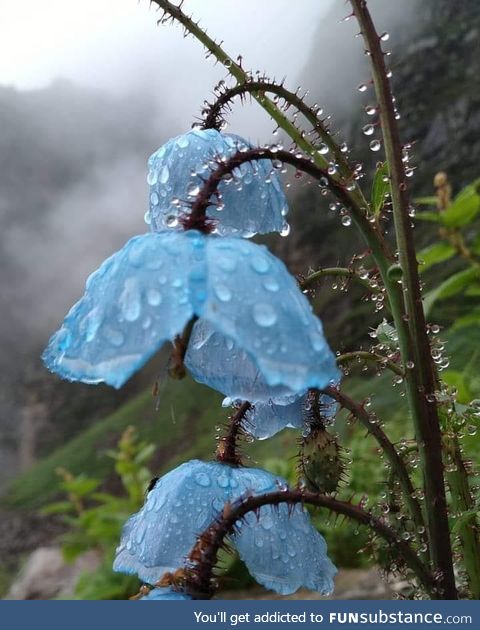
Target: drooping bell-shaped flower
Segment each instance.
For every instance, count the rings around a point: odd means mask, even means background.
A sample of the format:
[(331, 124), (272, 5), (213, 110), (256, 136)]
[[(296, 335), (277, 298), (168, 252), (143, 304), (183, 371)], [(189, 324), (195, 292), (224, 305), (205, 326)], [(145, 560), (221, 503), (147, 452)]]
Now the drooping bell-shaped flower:
[(169, 587), (164, 588), (156, 588), (152, 589), (149, 593), (140, 598), (139, 601), (146, 601), (169, 600), (191, 600), (191, 598), (188, 594), (176, 591)]
[[(150, 157), (148, 163), (149, 170), (147, 180), (150, 186), (150, 210), (146, 217), (153, 231), (180, 229), (179, 218), (188, 211), (205, 180), (218, 165), (219, 161), (227, 159), (239, 151), (251, 148), (248, 142), (239, 136), (223, 133), (213, 129), (198, 130), (194, 129), (167, 142)], [(212, 203), (207, 210), (208, 217), (215, 220), (216, 231), (223, 236), (240, 236), (249, 237), (257, 233), (281, 232), (285, 227), (285, 217), (288, 207), (279, 177), (270, 160), (260, 160), (250, 163), (244, 163), (233, 171), (231, 176), (220, 183), (218, 190), (220, 196), (218, 200), (212, 199)]]
[[(159, 580), (166, 571), (171, 572), (184, 566), (198, 535), (208, 528), (222, 512), (225, 504), (248, 494), (256, 495), (274, 491), (287, 486), (284, 480), (260, 469), (237, 467), (217, 462), (206, 463), (193, 459), (163, 476), (149, 492), (143, 508), (128, 520), (124, 527), (114, 563), (114, 570), (129, 574), (137, 574), (141, 580), (152, 584)], [(328, 558), (325, 541), (313, 526), (307, 511), (300, 504), (293, 507), (281, 504), (277, 506), (265, 505), (255, 514), (248, 515), (244, 521), (237, 523), (237, 532), (230, 539), (252, 575), (261, 584), (282, 594), (292, 593), (302, 587), (329, 594), (333, 589), (333, 578), (337, 570)]]
[(311, 306), (284, 265), (264, 247), (243, 239), (213, 236), (190, 230), (185, 232), (151, 233), (132, 238), (123, 248), (108, 259), (88, 278), (85, 294), (69, 312), (60, 329), (51, 339), (42, 357), (48, 368), (65, 378), (90, 383), (105, 382), (118, 388), (153, 355), (166, 341), (174, 339), (194, 315), (207, 323), (219, 336), (224, 348), (223, 356), (212, 354), (201, 359), (201, 376), (194, 370), (193, 377), (218, 389), (231, 398), (247, 398), (248, 379), (240, 372), (237, 382), (233, 371), (223, 387), (218, 386), (218, 373), (226, 368), (220, 361), (229, 348), (240, 348), (241, 356), (232, 358), (232, 370), (237, 359), (247, 355), (264, 382), (284, 394), (302, 392), (311, 387), (322, 388), (337, 377), (335, 359), (324, 338), (321, 324), (312, 311)]

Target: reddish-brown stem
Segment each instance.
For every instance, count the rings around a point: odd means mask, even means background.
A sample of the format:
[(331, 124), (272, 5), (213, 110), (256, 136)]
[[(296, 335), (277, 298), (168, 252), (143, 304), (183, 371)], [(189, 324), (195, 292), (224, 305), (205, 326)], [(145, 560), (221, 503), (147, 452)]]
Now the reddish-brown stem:
[(360, 524), (368, 527), (396, 549), (398, 556), (415, 574), (428, 593), (434, 598), (438, 597), (435, 581), (412, 547), (405, 541), (401, 539), (398, 533), (393, 528), (360, 507), (328, 496), (300, 489), (286, 489), (261, 495), (244, 497), (233, 504), (226, 504), (222, 515), (204, 532), (200, 536), (189, 557), (187, 574), (188, 576), (186, 588), (194, 593), (201, 593), (208, 597), (212, 595), (213, 572), (217, 562), (218, 551), (224, 544), (225, 538), (235, 532), (235, 524), (250, 512), (259, 510), (262, 506), (269, 505), (275, 506), (284, 503), (292, 505), (300, 503), (328, 509), (333, 512), (350, 518)]
[(326, 394), (338, 402), (342, 407), (346, 409), (367, 429), (368, 433), (372, 435), (379, 444), (398, 478), (404, 497), (405, 502), (409, 509), (413, 521), (417, 529), (424, 528), (424, 521), (421, 509), (418, 501), (415, 497), (415, 488), (414, 488), (404, 462), (374, 416), (367, 411), (363, 406), (357, 403), (342, 391), (334, 387), (330, 386), (324, 390)]
[(221, 436), (218, 442), (216, 453), (216, 459), (220, 462), (236, 466), (241, 465), (241, 459), (237, 449), (237, 443), (239, 438), (243, 433), (244, 429), (243, 424), (247, 413), (251, 406), (250, 402), (244, 401), (234, 414), (230, 417), (225, 434)]

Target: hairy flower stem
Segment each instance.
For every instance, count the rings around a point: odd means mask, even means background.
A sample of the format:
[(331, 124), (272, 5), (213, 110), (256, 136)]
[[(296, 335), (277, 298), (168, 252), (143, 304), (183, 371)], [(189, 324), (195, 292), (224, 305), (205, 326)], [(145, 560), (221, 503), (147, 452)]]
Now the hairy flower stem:
[(321, 142), (327, 146), (339, 168), (342, 176), (354, 180), (354, 172), (353, 168), (314, 108), (309, 107), (299, 95), (286, 89), (283, 84), (279, 84), (266, 80), (255, 81), (250, 80), (246, 83), (241, 83), (231, 88), (226, 89), (207, 110), (204, 115), (204, 128), (216, 128), (221, 124), (223, 110), (237, 95), (242, 97), (246, 94), (257, 95), (260, 102), (266, 93), (271, 93), (283, 99), (288, 106), (292, 106), (300, 112), (311, 125)]
[[(358, 186), (351, 192), (344, 190), (342, 197), (342, 203), (352, 210), (352, 218), (370, 248), (383, 277), (385, 278), (387, 270), (393, 261), (393, 256), (377, 225), (372, 225), (367, 221), (366, 216), (368, 205), (363, 194)], [(214, 56), (219, 63), (223, 64), (237, 81), (243, 84), (248, 83), (249, 75), (222, 49), (221, 45), (212, 40), (203, 29), (182, 11), (181, 6), (177, 6), (168, 0), (151, 0), (164, 11), (164, 15), (179, 22), (184, 28), (186, 32), (191, 34), (205, 47), (209, 54)], [(327, 161), (305, 137), (304, 133), (296, 127), (270, 99), (260, 92), (251, 94), (267, 112), (280, 128), (285, 131), (295, 144), (314, 160), (318, 168), (325, 169), (328, 165)], [(343, 172), (340, 163), (340, 174), (347, 182), (352, 178), (349, 171)]]
[(367, 430), (376, 440), (382, 449), (398, 479), (407, 506), (416, 529), (422, 531), (425, 527), (425, 525), (420, 505), (415, 495), (415, 489), (410, 478), (404, 462), (391, 442), (380, 426), (377, 420), (361, 405), (357, 403), (337, 388), (330, 386), (323, 391), (351, 413)]
[(216, 460), (223, 463), (237, 466), (241, 465), (241, 458), (238, 452), (237, 447), (238, 439), (243, 435), (244, 431), (243, 424), (247, 413), (251, 406), (249, 402), (245, 400), (240, 406), (236, 412), (231, 416), (228, 423), (226, 432), (219, 439), (216, 451)]
[(382, 367), (387, 368), (397, 375), (403, 378), (405, 377), (405, 372), (399, 365), (383, 356), (382, 355), (367, 351), (354, 351), (350, 352), (344, 353), (336, 357), (337, 365), (342, 365), (346, 363), (349, 363), (354, 360), (360, 360), (375, 363)]
[[(403, 304), (397, 304), (396, 299), (391, 302), (394, 317), (404, 364), (411, 360), (414, 367), (407, 374), (407, 392), (422, 462), (429, 537), (433, 564), (440, 573), (439, 583), (445, 599), (457, 599), (457, 594), (454, 575), (443, 470), (441, 434), (438, 411), (434, 397), (436, 379), (425, 322), (411, 220), (408, 213), (409, 196), (402, 156), (402, 147), (395, 112), (393, 99), (380, 38), (376, 31), (365, 0), (350, 0), (356, 17), (359, 23), (366, 48), (370, 55), (374, 86), (378, 101), (385, 151), (390, 171), (392, 205), (399, 259), (402, 272)], [(405, 312), (407, 321), (402, 323), (400, 314)]]
[(295, 504), (306, 504), (327, 509), (337, 514), (345, 516), (360, 524), (368, 527), (395, 549), (398, 555), (415, 574), (422, 585), (432, 598), (438, 598), (435, 581), (413, 548), (399, 537), (398, 533), (386, 523), (358, 506), (335, 499), (330, 496), (299, 489), (287, 489), (256, 496), (248, 496), (224, 507), (223, 514), (205, 531), (200, 536), (189, 557), (189, 563), (193, 568), (188, 571), (187, 590), (190, 586), (193, 592), (206, 594), (207, 596), (212, 594), (213, 574), (217, 561), (218, 550), (224, 545), (225, 538), (235, 532), (235, 524), (250, 512), (255, 512), (265, 505), (278, 505), (282, 503)]
[(181, 335), (177, 335), (173, 343), (173, 350), (171, 354), (168, 372), (170, 377), (176, 379), (182, 379), (185, 377), (186, 373), (184, 361), (193, 328), (198, 318), (197, 316), (193, 316), (186, 325)]
[(312, 273), (300, 282), (300, 287), (304, 290), (311, 287), (323, 277), (327, 276), (342, 277), (353, 279), (362, 285), (371, 293), (381, 293), (382, 289), (379, 287), (372, 287), (368, 280), (361, 278), (356, 270), (352, 268), (334, 267), (325, 267)]

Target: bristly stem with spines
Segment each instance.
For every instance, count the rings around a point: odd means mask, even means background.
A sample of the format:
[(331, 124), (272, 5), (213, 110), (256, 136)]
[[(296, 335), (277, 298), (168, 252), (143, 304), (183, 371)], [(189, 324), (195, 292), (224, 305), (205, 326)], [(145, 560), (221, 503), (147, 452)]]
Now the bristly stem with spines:
[(240, 521), (250, 512), (257, 512), (263, 505), (277, 506), (286, 502), (290, 506), (308, 504), (315, 507), (325, 508), (338, 515), (346, 516), (361, 525), (367, 526), (379, 537), (396, 549), (398, 558), (414, 573), (425, 590), (434, 599), (439, 598), (435, 580), (412, 546), (401, 538), (397, 532), (383, 521), (361, 507), (345, 501), (340, 501), (330, 496), (301, 489), (283, 488), (277, 491), (255, 496), (246, 496), (231, 504), (227, 503), (222, 513), (212, 525), (200, 535), (188, 559), (185, 574), (187, 591), (205, 596), (211, 595), (218, 552), (224, 545), (226, 536), (235, 533), (236, 523)]
[(374, 85), (378, 103), (384, 146), (390, 174), (392, 206), (399, 262), (402, 271), (403, 309), (407, 321), (400, 326), (396, 324), (403, 360), (413, 365), (408, 371), (406, 381), (409, 401), (422, 463), (427, 511), (428, 528), (433, 564), (440, 573), (440, 580), (446, 599), (453, 599), (457, 597), (453, 566), (443, 469), (441, 431), (435, 396), (437, 380), (432, 358), (423, 308), (415, 246), (409, 213), (409, 194), (405, 169), (402, 159), (402, 146), (396, 117), (393, 97), (380, 38), (375, 28), (365, 0), (350, 0), (370, 59)]
[[(299, 95), (264, 78), (255, 80), (191, 19), (169, 0), (151, 0), (164, 10), (164, 19), (176, 20), (202, 43), (208, 52), (227, 69), (238, 85), (223, 90), (213, 104), (207, 104), (203, 121), (206, 128), (220, 128), (225, 109), (235, 97), (249, 94), (260, 104), (303, 154), (268, 148), (240, 151), (213, 170), (192, 206), (192, 212), (181, 219), (184, 229), (212, 230), (206, 212), (217, 192), (219, 184), (226, 175), (245, 162), (262, 159), (278, 160), (291, 165), (326, 184), (348, 210), (364, 238), (381, 277), (398, 337), (401, 365), (373, 352), (348, 353), (338, 358), (340, 363), (356, 357), (383, 365), (405, 379), (408, 403), (414, 425), (418, 450), (421, 458), (425, 499), (425, 514), (421, 509), (405, 463), (382, 429), (365, 409), (334, 387), (324, 391), (347, 409), (379, 443), (399, 481), (405, 501), (418, 532), (423, 532), (425, 521), (428, 550), (419, 552), (403, 541), (398, 541), (398, 532), (355, 507), (321, 495), (291, 489), (290, 495), (273, 493), (266, 498), (249, 497), (232, 508), (238, 510), (234, 517), (226, 513), (212, 528), (222, 540), (242, 515), (265, 504), (309, 502), (326, 507), (367, 525), (391, 541), (400, 550), (398, 542), (404, 545), (409, 565), (432, 597), (454, 599), (457, 595), (453, 566), (442, 457), (441, 429), (436, 398), (438, 379), (432, 359), (423, 308), (409, 208), (409, 195), (393, 98), (381, 43), (368, 11), (366, 0), (350, 0), (372, 63), (373, 83), (377, 96), (381, 128), (391, 183), (391, 197), (396, 240), (399, 255), (397, 260), (381, 232), (378, 222), (369, 220), (369, 205), (356, 181), (356, 175), (346, 156), (330, 134), (315, 107), (309, 107)], [(302, 130), (283, 113), (293, 106), (313, 127), (309, 133)], [(449, 480), (452, 485), (461, 481), (460, 490), (468, 500), (468, 478), (456, 475)], [(325, 144), (335, 161), (335, 169), (329, 172), (329, 161), (319, 149), (318, 141)], [(304, 280), (307, 288), (328, 270), (319, 270)], [(350, 269), (330, 268), (334, 275), (357, 277)], [(283, 109), (266, 95), (273, 94), (285, 102)], [(470, 568), (478, 576), (478, 562)], [(316, 141), (308, 137), (313, 133)]]

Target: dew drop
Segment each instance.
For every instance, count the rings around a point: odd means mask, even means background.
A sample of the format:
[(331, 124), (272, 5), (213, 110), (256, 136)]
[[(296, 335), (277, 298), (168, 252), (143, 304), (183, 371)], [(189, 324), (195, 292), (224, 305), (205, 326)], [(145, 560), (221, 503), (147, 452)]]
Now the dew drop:
[(198, 485), (203, 487), (207, 487), (211, 485), (211, 481), (209, 475), (205, 474), (207, 473), (200, 472), (195, 475), (195, 481)]
[(178, 226), (178, 217), (177, 217), (174, 215), (168, 215), (166, 219), (166, 223), (167, 227), (172, 228), (174, 228)]
[(170, 174), (169, 171), (168, 166), (165, 165), (162, 169), (159, 175), (159, 179), (160, 183), (164, 184), (168, 182)]
[(260, 256), (255, 256), (251, 259), (250, 264), (253, 270), (259, 273), (263, 274), (268, 272), (270, 268), (269, 262), (264, 258)]
[(374, 125), (370, 124), (368, 124), (364, 126), (362, 130), (364, 135), (369, 136), (373, 135), (375, 129)]
[(361, 83), (357, 88), (359, 92), (363, 92), (362, 93), (367, 91), (368, 87), (365, 83)]
[(381, 143), (380, 140), (376, 139), (370, 142), (370, 151), (371, 149), (374, 153), (375, 152), (379, 151), (381, 147)]
[(259, 303), (254, 305), (253, 310), (253, 317), (255, 321), (259, 326), (264, 327), (270, 327), (274, 325), (277, 321), (277, 317), (276, 313), (274, 309), (271, 305), (264, 303)]
[(342, 216), (341, 221), (342, 225), (347, 227), (351, 225), (352, 221), (350, 215), (346, 214)]
[(321, 143), (323, 144), (320, 144), (318, 149), (317, 152), (321, 155), (325, 155), (329, 152), (329, 148), (325, 143)]
[(158, 306), (162, 301), (162, 297), (160, 292), (156, 289), (151, 288), (147, 292), (147, 299), (148, 303), (152, 306)]
[(232, 298), (232, 292), (228, 286), (221, 284), (214, 286), (215, 295), (216, 294), (218, 298), (221, 302), (227, 302), (231, 300)]
[(150, 185), (154, 185), (157, 183), (158, 179), (158, 173), (156, 169), (150, 169), (147, 176), (147, 183)]

